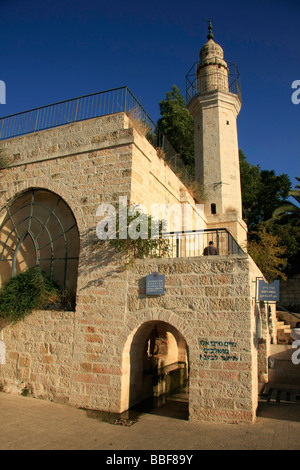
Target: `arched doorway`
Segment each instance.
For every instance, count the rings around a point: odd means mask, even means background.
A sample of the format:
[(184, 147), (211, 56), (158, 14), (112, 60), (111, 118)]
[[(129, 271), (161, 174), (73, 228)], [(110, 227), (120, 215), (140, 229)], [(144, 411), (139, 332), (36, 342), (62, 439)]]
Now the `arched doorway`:
[(0, 214), (0, 285), (6, 282), (10, 277), (31, 267), (38, 266), (57, 282), (62, 290), (65, 303), (70, 308), (74, 307), (76, 294), (79, 248), (79, 235), (76, 220), (70, 208), (60, 196), (48, 190), (37, 188), (32, 188), (20, 194), (9, 204), (4, 207)]
[(170, 403), (173, 399), (173, 411), (175, 407), (175, 413), (179, 411), (188, 419), (188, 381), (189, 369), (188, 348), (185, 340), (181, 333), (169, 323), (162, 321), (156, 321), (152, 320), (144, 323), (138, 328), (133, 337), (128, 351), (129, 357), (127, 375), (128, 373), (128, 408), (138, 407), (142, 410), (143, 406), (153, 408)]

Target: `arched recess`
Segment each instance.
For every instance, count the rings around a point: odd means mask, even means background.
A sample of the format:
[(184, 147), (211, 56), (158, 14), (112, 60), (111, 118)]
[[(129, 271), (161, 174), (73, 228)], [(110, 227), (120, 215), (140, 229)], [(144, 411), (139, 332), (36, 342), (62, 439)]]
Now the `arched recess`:
[(184, 387), (188, 384), (189, 364), (189, 356), (188, 347), (184, 337), (174, 326), (167, 322), (159, 320), (150, 320), (143, 323), (128, 339), (123, 354), (122, 380), (121, 407), (122, 411), (131, 408), (149, 398), (162, 396), (171, 392), (176, 388)]
[(76, 221), (72, 210), (60, 196), (48, 190), (39, 188), (31, 188), (18, 195), (7, 205), (1, 210), (0, 217), (0, 284), (6, 282), (10, 277), (31, 267), (37, 265), (59, 284), (65, 300), (69, 307), (73, 307), (76, 295), (79, 249), (79, 234)]

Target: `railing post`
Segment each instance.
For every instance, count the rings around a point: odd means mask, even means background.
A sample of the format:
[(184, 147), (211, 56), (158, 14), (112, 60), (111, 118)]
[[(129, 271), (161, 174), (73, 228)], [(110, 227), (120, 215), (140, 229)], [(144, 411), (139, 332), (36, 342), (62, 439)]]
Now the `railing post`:
[(36, 131), (38, 119), (39, 118), (39, 114), (40, 108), (39, 110), (38, 108), (35, 122), (34, 133)]
[(176, 257), (179, 258), (180, 256), (180, 248), (179, 237), (176, 237)]
[(124, 111), (126, 114), (127, 100), (127, 87), (125, 87), (124, 102)]
[(80, 98), (77, 98), (76, 103), (76, 107), (75, 111), (74, 122), (76, 122), (77, 118), (78, 107), (79, 99)]
[(229, 232), (227, 231), (226, 230), (227, 236), (227, 244), (228, 254), (231, 254), (231, 249), (230, 244), (231, 240), (230, 239), (231, 237)]

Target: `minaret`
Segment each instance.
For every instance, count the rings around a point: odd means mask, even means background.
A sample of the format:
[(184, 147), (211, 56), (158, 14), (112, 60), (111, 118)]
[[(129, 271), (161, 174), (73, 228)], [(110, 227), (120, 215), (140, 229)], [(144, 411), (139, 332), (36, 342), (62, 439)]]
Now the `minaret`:
[(200, 62), (196, 70), (197, 90), (192, 100), (188, 103), (188, 107), (194, 119), (195, 129), (195, 178), (204, 185), (205, 203), (204, 210), (208, 228), (227, 228), (238, 242), (245, 248), (247, 237), (247, 228), (242, 219), (242, 209), (238, 142), (236, 120), (242, 105), (238, 95), (229, 91), (229, 69), (223, 57), (223, 49), (213, 41), (212, 24), (209, 20), (209, 27), (208, 42), (200, 49)]

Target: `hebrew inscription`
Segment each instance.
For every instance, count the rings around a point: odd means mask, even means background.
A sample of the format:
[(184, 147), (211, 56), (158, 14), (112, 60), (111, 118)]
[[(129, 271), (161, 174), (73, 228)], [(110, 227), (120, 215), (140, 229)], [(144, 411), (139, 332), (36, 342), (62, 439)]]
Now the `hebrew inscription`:
[(207, 340), (200, 340), (199, 343), (200, 347), (202, 350), (200, 356), (200, 360), (210, 360), (215, 361), (219, 360), (224, 361), (238, 361), (239, 359), (238, 355), (234, 351), (238, 343), (231, 341)]

